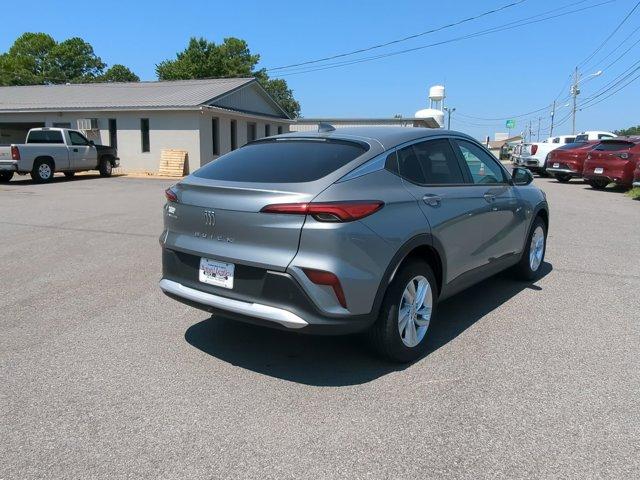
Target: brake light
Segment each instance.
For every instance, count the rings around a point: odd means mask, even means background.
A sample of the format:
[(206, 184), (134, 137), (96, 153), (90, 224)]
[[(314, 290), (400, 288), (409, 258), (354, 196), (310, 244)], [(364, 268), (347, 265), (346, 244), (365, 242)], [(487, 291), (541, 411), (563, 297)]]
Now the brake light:
[(311, 215), (318, 221), (327, 222), (348, 222), (358, 220), (374, 213), (379, 210), (384, 206), (384, 202), (377, 201), (353, 201), (297, 203), (273, 204), (263, 207), (260, 212), (269, 213)]
[(176, 193), (172, 188), (173, 187), (170, 187), (165, 190), (165, 196), (167, 200), (168, 201), (173, 202), (177, 202), (178, 200)]
[(340, 282), (336, 275), (330, 272), (319, 270), (303, 268), (303, 270), (309, 279), (316, 285), (322, 285), (331, 286), (338, 301), (343, 308), (347, 309), (346, 299)]
[(535, 155), (538, 149), (538, 145), (533, 144), (531, 147), (531, 154), (534, 155)]
[(12, 160), (16, 160), (16, 161), (20, 160), (20, 153), (18, 147), (14, 145), (12, 145), (11, 148), (11, 154)]

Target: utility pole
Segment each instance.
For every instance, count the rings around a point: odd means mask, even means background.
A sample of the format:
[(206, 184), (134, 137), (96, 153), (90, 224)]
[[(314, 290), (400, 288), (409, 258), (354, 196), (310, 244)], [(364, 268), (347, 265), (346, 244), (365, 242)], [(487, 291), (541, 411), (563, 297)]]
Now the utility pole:
[(532, 140), (532, 124), (531, 120), (529, 120), (529, 124), (528, 129), (529, 134), (528, 139), (529, 137), (529, 142), (533, 141)]
[(537, 136), (537, 140), (539, 143), (540, 139), (540, 132), (541, 118), (539, 115), (538, 120)]
[(579, 79), (579, 75), (578, 68), (576, 66), (574, 74), (574, 80), (573, 84), (571, 88), (571, 94), (573, 98), (572, 115), (572, 134), (575, 134), (576, 128), (576, 122), (577, 100), (577, 96), (580, 92), (578, 87)]
[(553, 103), (553, 105), (551, 113), (551, 122), (550, 126), (549, 137), (552, 137), (553, 135), (554, 120), (555, 114), (556, 104), (556, 100), (554, 100)]
[(456, 108), (448, 107), (444, 107), (444, 110), (447, 111), (448, 115), (447, 129), (450, 130), (451, 126), (451, 117), (452, 113), (456, 110)]

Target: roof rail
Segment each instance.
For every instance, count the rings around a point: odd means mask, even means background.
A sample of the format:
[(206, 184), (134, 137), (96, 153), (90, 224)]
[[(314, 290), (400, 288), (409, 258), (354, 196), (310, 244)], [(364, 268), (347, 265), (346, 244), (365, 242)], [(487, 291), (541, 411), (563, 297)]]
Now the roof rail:
[(335, 131), (335, 127), (328, 123), (322, 122), (321, 121), (318, 125), (318, 132), (328, 132)]

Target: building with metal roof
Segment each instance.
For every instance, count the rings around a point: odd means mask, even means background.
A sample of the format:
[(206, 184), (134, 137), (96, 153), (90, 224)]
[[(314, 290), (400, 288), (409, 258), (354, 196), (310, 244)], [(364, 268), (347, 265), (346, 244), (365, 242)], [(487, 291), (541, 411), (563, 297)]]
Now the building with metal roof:
[(192, 171), (215, 158), (252, 140), (288, 131), (292, 121), (276, 101), (263, 89), (255, 78), (222, 78), (216, 79), (169, 81), (21, 86), (0, 87), (0, 144), (23, 143), (28, 129), (42, 126), (74, 128), (82, 130), (88, 138), (98, 144), (117, 145), (123, 169), (127, 171), (158, 171), (161, 152), (164, 148), (188, 151), (188, 170)]

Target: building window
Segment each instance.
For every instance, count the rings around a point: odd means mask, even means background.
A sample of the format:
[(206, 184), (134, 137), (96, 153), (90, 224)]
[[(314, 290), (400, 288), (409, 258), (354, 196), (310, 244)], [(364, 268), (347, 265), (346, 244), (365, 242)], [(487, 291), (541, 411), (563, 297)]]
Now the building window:
[(219, 155), (219, 118), (212, 118), (212, 125), (211, 123), (212, 131), (212, 151), (213, 155)]
[(109, 119), (108, 121), (109, 141), (109, 145), (112, 147), (117, 148), (117, 124), (116, 119)]
[(142, 152), (149, 152), (150, 150), (149, 124), (149, 118), (143, 118), (140, 120), (141, 142), (141, 146)]
[(231, 120), (230, 125), (230, 146), (231, 150), (235, 150), (237, 147), (237, 124), (236, 120)]
[(250, 142), (256, 140), (257, 136), (257, 127), (255, 123), (249, 122), (247, 124), (247, 142)]
[(264, 136), (267, 137), (271, 136), (271, 125), (269, 124), (265, 124)]
[(283, 128), (282, 126), (278, 126), (277, 129), (278, 136), (279, 135), (283, 133)]

